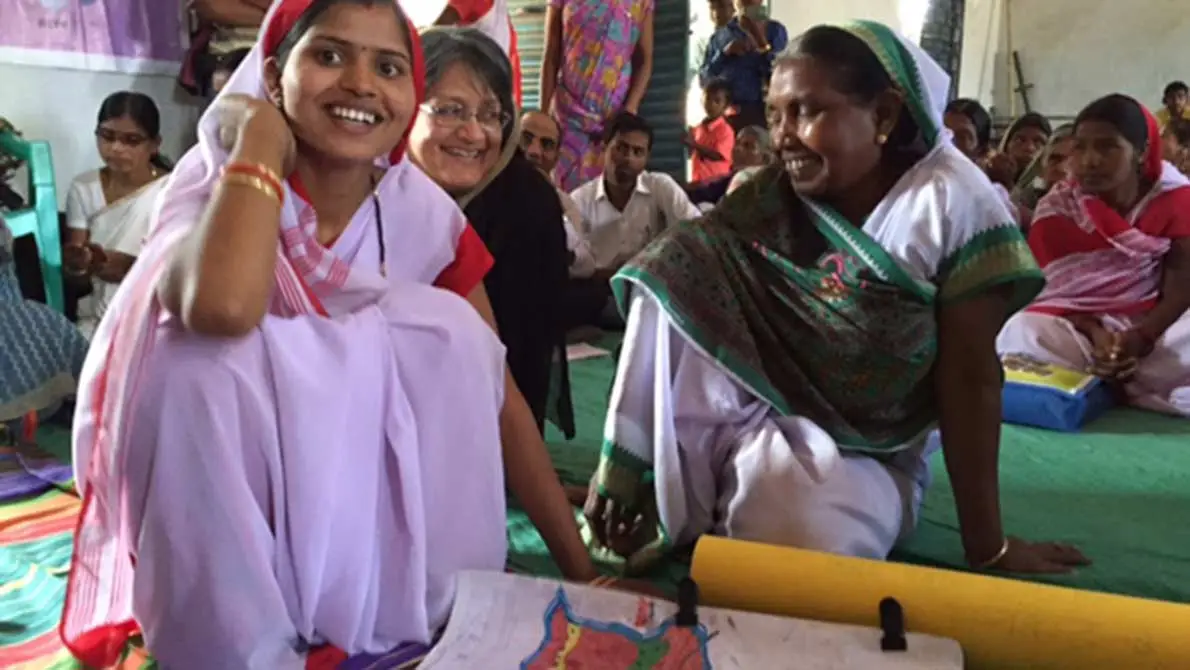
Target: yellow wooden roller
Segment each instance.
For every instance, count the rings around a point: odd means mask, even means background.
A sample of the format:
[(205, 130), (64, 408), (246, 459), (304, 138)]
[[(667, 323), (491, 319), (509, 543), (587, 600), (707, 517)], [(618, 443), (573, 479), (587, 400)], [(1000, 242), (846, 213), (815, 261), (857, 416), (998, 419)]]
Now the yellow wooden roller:
[(879, 627), (878, 604), (889, 595), (902, 604), (908, 631), (956, 639), (964, 649), (967, 667), (977, 670), (1028, 668), (1032, 670), (1190, 670), (1190, 605), (1105, 594), (982, 575), (862, 559), (706, 536), (697, 543), (691, 571), (705, 605), (833, 622)]

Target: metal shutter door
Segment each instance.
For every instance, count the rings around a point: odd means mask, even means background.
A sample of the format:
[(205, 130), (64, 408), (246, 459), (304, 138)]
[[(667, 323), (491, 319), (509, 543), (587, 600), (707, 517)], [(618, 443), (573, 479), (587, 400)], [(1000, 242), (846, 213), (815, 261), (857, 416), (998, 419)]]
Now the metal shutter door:
[(522, 83), (523, 105), (526, 109), (541, 108), (539, 87), (542, 56), (544, 52), (545, 30), (545, 16), (547, 5), (546, 0), (508, 0), (508, 7), (517, 37), (517, 43), (522, 69)]
[(964, 0), (935, 0), (931, 4), (925, 20), (920, 41), (921, 47), (951, 76), (950, 98), (957, 96), (961, 66), (962, 38), (964, 23)]
[(690, 34), (689, 0), (655, 0), (654, 29), (654, 66), (648, 90), (640, 109), (641, 115), (647, 119), (655, 130), (655, 141), (648, 169), (668, 173), (680, 181), (686, 180), (686, 151), (681, 141), (687, 125), (685, 105), (690, 79), (688, 57)]

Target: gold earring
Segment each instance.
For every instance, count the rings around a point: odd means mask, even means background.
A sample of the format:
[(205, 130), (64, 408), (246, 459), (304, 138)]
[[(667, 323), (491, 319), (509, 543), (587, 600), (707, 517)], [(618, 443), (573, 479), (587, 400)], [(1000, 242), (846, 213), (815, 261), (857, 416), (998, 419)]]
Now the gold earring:
[(880, 133), (876, 139), (878, 145), (885, 145), (888, 139), (888, 135), (884, 133)]

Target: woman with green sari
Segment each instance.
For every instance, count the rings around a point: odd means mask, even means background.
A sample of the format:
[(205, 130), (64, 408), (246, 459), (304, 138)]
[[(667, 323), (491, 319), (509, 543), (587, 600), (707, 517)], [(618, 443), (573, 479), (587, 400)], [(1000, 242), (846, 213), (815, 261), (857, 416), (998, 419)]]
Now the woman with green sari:
[(769, 89), (769, 120), (779, 161), (729, 196), (703, 218), (673, 226), (617, 274), (612, 285), (628, 324), (606, 423), (602, 458), (585, 509), (596, 537), (639, 569), (671, 550), (688, 546), (705, 533), (881, 560), (913, 526), (930, 477), (928, 456), (941, 445), (954, 487), (966, 558), (976, 568), (1026, 572), (1065, 572), (1088, 561), (1076, 548), (1058, 543), (1035, 543), (1008, 537), (1001, 525), (998, 474), (1001, 371), (993, 343), (1002, 323), (1040, 291), (1044, 280), (1010, 214), (979, 168), (950, 143), (941, 128), (949, 78), (919, 48), (878, 23), (862, 22), (843, 28), (813, 27), (777, 58)]

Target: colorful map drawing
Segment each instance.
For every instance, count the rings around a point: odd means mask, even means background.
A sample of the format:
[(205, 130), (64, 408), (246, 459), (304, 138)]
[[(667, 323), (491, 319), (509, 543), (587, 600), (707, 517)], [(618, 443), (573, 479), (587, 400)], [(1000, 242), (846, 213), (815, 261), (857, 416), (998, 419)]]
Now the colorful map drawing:
[(678, 627), (671, 618), (655, 629), (643, 633), (621, 623), (597, 621), (576, 617), (563, 590), (560, 586), (544, 615), (545, 635), (540, 647), (521, 664), (521, 670), (712, 670), (706, 646), (711, 637), (704, 626)]

